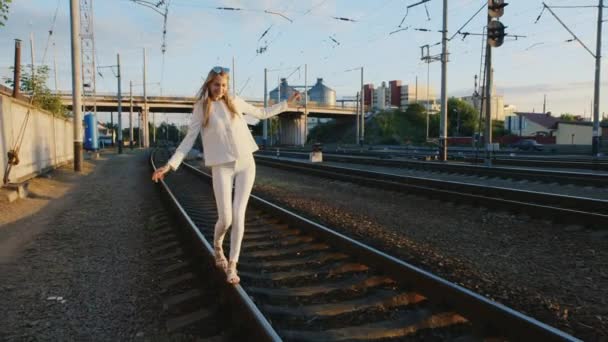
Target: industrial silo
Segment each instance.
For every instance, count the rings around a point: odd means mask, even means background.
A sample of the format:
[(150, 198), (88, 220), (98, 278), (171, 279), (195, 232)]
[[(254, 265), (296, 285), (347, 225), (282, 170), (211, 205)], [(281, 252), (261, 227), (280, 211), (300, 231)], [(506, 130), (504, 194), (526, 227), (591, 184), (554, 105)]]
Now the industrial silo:
[(328, 87), (323, 84), (323, 78), (317, 78), (317, 82), (308, 92), (309, 99), (314, 102), (316, 102), (322, 105), (335, 106), (336, 102), (336, 95), (334, 90)]
[(297, 91), (294, 88), (288, 85), (286, 78), (281, 78), (280, 81), (280, 100), (277, 101), (279, 94), (279, 87), (274, 88), (271, 92), (270, 90), (269, 96), (270, 100), (276, 103), (277, 102), (283, 100), (287, 100), (292, 93)]

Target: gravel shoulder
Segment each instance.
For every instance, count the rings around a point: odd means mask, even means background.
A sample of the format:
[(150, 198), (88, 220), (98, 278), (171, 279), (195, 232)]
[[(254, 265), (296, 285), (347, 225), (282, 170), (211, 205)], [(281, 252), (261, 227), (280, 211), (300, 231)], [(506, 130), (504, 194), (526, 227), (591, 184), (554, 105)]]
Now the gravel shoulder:
[(146, 242), (149, 238), (145, 226), (150, 215), (161, 206), (150, 180), (144, 151), (129, 151), (122, 155), (106, 152), (99, 160), (85, 160), (83, 173), (76, 174), (67, 166), (54, 171), (49, 176), (36, 178), (29, 184), (32, 197), (2, 206), (0, 218), (0, 275), (0, 340), (17, 341), (73, 341), (144, 340), (151, 336), (162, 336), (165, 322), (162, 316), (162, 303), (159, 292), (158, 281)]
[(397, 257), (414, 264), (585, 340), (607, 340), (608, 334), (608, 232), (587, 230), (580, 226), (565, 226), (535, 219), (516, 213), (503, 212), (433, 200), (417, 196), (381, 190), (284, 171), (258, 165), (255, 191), (264, 197), (285, 205), (302, 214)]

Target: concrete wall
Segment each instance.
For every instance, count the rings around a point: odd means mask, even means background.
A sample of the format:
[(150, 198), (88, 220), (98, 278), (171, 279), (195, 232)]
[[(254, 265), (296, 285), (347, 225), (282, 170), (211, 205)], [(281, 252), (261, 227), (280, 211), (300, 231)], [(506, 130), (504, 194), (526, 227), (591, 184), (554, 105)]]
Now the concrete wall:
[(556, 133), (556, 144), (573, 145), (591, 145), (592, 141), (593, 127), (590, 125), (570, 124), (561, 122), (558, 125), (558, 129)]
[(50, 113), (31, 106), (25, 101), (0, 94), (0, 173), (3, 179), (8, 161), (7, 154), (17, 141), (23, 124), (27, 117), (28, 110), (30, 112), (18, 155), (20, 160), (19, 164), (13, 166), (8, 181), (16, 182), (46, 169), (73, 159), (73, 124), (71, 120), (55, 117)]

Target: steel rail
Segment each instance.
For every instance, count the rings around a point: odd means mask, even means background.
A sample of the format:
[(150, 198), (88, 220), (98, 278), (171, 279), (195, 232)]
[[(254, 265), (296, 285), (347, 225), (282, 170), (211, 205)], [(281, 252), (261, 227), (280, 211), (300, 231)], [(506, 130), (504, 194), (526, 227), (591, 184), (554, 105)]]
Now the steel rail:
[[(571, 184), (585, 186), (605, 187), (608, 186), (608, 174), (601, 174), (586, 172), (570, 172), (558, 171), (554, 169), (526, 169), (511, 167), (489, 167), (478, 165), (472, 165), (449, 163), (443, 163), (432, 161), (427, 161), (396, 159), (389, 158), (385, 155), (371, 156), (363, 156), (338, 154), (323, 152), (323, 160), (328, 161), (380, 166), (415, 169), (429, 171), (437, 171), (441, 172), (504, 178), (509, 179), (539, 181), (548, 183)], [(308, 153), (302, 152), (286, 151), (279, 149), (279, 156), (298, 158), (308, 158)], [(267, 150), (256, 153), (259, 155), (276, 155), (277, 151)], [(548, 163), (544, 166), (550, 167)], [(585, 168), (584, 164), (581, 168)]]
[[(216, 275), (212, 275), (217, 278), (218, 285), (226, 296), (232, 307), (236, 309), (239, 319), (238, 325), (243, 325), (248, 334), (251, 339), (257, 341), (281, 341), (281, 339), (266, 318), (261, 312), (245, 291), (240, 285), (231, 285), (225, 282), (225, 275), (218, 270)], [(191, 237), (191, 242), (193, 246), (193, 250), (212, 263), (214, 259), (214, 252), (212, 247), (188, 215), (186, 211), (179, 202), (165, 181), (161, 180), (157, 184), (164, 198), (169, 204), (175, 214), (182, 224), (183, 227)], [(156, 151), (153, 151), (150, 156), (150, 165), (153, 170), (156, 170), (156, 165), (154, 159)]]
[[(375, 267), (397, 280), (414, 288), (435, 303), (452, 309), (463, 315), (472, 322), (475, 335), (484, 336), (504, 336), (513, 340), (572, 341), (580, 341), (574, 337), (566, 333), (498, 303), (492, 301), (465, 288), (434, 275), (404, 261), (398, 259), (294, 213), (271, 202), (253, 193), (250, 198), (250, 204), (264, 212), (268, 213), (291, 226), (296, 227), (318, 237), (340, 251), (348, 253), (370, 265)], [(210, 185), (212, 177), (207, 173), (185, 162), (184, 167), (190, 172), (198, 176)]]
[(259, 164), (334, 179), (377, 187), (389, 190), (420, 194), (443, 200), (458, 202), (469, 202), (493, 208), (525, 211), (532, 216), (547, 218), (558, 220), (563, 223), (586, 224), (602, 227), (608, 227), (608, 201), (602, 200), (546, 193), (489, 186), (419, 177), (406, 176), (370, 171), (365, 171), (351, 168), (284, 160), (263, 156), (255, 156)]

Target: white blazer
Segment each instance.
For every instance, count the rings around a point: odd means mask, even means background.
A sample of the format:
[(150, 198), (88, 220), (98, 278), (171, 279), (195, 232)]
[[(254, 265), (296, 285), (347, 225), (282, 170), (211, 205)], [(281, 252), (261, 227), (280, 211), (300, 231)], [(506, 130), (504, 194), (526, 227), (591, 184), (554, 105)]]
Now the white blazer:
[(283, 101), (268, 108), (258, 108), (235, 96), (233, 103), (237, 111), (236, 117), (232, 118), (232, 114), (228, 109), (223, 101), (213, 101), (211, 104), (209, 120), (207, 127), (203, 127), (203, 101), (201, 100), (195, 103), (187, 134), (178, 147), (168, 163), (172, 170), (177, 170), (183, 159), (192, 147), (199, 132), (202, 136), (203, 150), (206, 167), (234, 161), (245, 155), (257, 151), (258, 147), (249, 130), (247, 123), (254, 124), (259, 121), (248, 116), (263, 120), (274, 116), (286, 111), (288, 107), (287, 102)]

